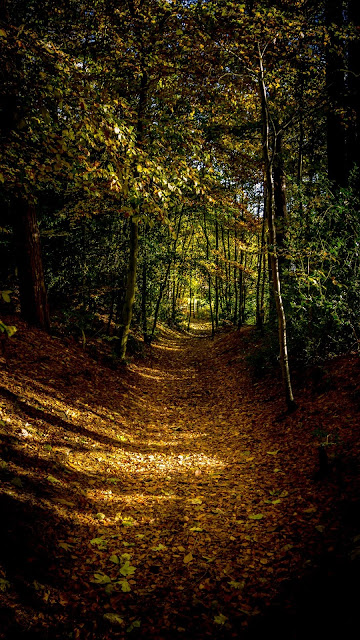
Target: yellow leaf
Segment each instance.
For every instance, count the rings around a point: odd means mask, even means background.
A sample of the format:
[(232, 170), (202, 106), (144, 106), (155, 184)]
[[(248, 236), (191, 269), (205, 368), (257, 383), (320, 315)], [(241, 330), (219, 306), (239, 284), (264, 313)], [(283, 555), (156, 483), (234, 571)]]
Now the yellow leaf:
[(188, 553), (188, 554), (184, 556), (184, 560), (183, 560), (185, 564), (189, 564), (193, 559), (193, 556), (191, 552)]
[(317, 508), (315, 507), (310, 507), (308, 508), (303, 510), (303, 513), (307, 514), (311, 514), (316, 512), (317, 510)]
[(58, 502), (63, 505), (71, 507), (75, 507), (75, 503), (70, 501), (68, 501), (64, 499), (59, 499)]

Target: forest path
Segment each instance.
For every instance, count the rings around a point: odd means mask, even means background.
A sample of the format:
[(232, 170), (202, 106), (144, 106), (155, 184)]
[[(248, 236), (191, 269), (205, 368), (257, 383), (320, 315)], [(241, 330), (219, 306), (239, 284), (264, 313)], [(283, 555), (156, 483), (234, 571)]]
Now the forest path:
[[(291, 416), (285, 414), (281, 385), (272, 379), (255, 380), (250, 374), (248, 360), (256, 339), (251, 328), (219, 334), (212, 341), (208, 326), (195, 325), (191, 334), (165, 330), (144, 359), (137, 359), (118, 372), (99, 365), (77, 347), (64, 345), (61, 340), (21, 327), (9, 350), (9, 370), (0, 372), (0, 393), (3, 489), (0, 507), (8, 516), (0, 536), (6, 609), (15, 615), (3, 623), (7, 640), (31, 630), (31, 637), (88, 640), (128, 637), (127, 628), (137, 636), (160, 640), (174, 638), (236, 637), (251, 628), (251, 638), (261, 637), (259, 621), (272, 602), (283, 602), (273, 625), (278, 638), (316, 637), (325, 630), (322, 617), (308, 635), (309, 616), (350, 595), (344, 589), (341, 595), (328, 578), (328, 565), (337, 564), (342, 537), (339, 512), (345, 480), (334, 476), (320, 484), (313, 481), (318, 459), (313, 432), (321, 409), (328, 412), (324, 428), (331, 431), (350, 402), (347, 393), (330, 392), (308, 400), (308, 405)], [(310, 570), (313, 587), (306, 586), (298, 610), (292, 597), (301, 576)], [(343, 623), (327, 613), (327, 637), (335, 637)], [(320, 560), (326, 572), (318, 581), (318, 560), (329, 549), (334, 549), (334, 560)], [(357, 423), (353, 412), (343, 436), (349, 438)], [(284, 601), (282, 594), (285, 584), (290, 592)]]

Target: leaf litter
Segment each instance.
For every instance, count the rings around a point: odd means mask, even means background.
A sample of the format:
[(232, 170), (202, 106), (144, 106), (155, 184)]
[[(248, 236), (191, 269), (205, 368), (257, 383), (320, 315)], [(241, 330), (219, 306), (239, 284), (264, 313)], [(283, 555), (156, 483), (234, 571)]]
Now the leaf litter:
[[(66, 346), (62, 341), (21, 324), (9, 347), (9, 370), (0, 373), (2, 511), (7, 517), (1, 536), (0, 596), (8, 612), (3, 624), (4, 637), (31, 629), (35, 632), (50, 628), (52, 638), (90, 640), (120, 637), (123, 632), (146, 638), (204, 637), (221, 632), (223, 637), (235, 637), (251, 628), (290, 583), (318, 566), (321, 558), (360, 557), (350, 540), (357, 540), (356, 521), (348, 515), (344, 526), (343, 513), (359, 504), (359, 488), (354, 461), (359, 453), (358, 437), (359, 409), (353, 389), (358, 388), (360, 373), (358, 359), (347, 356), (328, 367), (338, 386), (319, 396), (309, 393), (299, 374), (295, 381), (300, 409), (290, 416), (284, 412), (281, 385), (273, 377), (254, 382), (244, 357), (255, 345), (251, 328), (238, 333), (222, 332), (211, 341), (202, 327), (194, 327), (193, 334), (179, 334), (166, 329), (145, 360), (134, 360), (125, 370), (113, 371), (97, 364), (75, 344)], [(317, 448), (324, 443), (318, 435), (320, 425), (332, 447), (331, 474), (319, 479)], [(282, 602), (285, 609), (296, 611), (296, 603), (290, 594)], [(33, 595), (30, 609), (18, 578)], [(85, 369), (92, 375), (77, 375)], [(234, 353), (230, 366), (228, 353)]]

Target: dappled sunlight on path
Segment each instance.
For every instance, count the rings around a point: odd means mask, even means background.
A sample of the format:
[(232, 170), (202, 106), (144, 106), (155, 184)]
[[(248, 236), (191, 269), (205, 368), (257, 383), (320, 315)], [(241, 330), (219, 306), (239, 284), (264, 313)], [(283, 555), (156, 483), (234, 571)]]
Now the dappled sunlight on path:
[[(81, 350), (65, 351), (61, 360), (57, 342), (39, 333), (20, 334), (21, 343), (13, 342), (12, 367), (1, 375), (2, 440), (7, 448), (3, 463), (5, 505), (9, 520), (2, 544), (10, 552), (4, 562), (4, 579), (9, 581), (8, 606), (17, 610), (19, 630), (32, 616), (34, 628), (53, 627), (53, 638), (68, 638), (73, 618), (78, 639), (122, 637), (126, 624), (142, 623), (137, 633), (146, 638), (203, 637), (221, 632), (221, 637), (244, 632), (280, 592), (283, 582), (301, 573), (304, 561), (331, 544), (337, 528), (332, 523), (332, 485), (314, 488), (314, 444), (310, 429), (304, 429), (298, 416), (287, 416), (283, 411), (281, 385), (257, 381), (250, 377), (246, 358), (252, 333), (224, 333), (212, 339), (209, 323), (193, 323), (189, 332), (164, 331), (161, 340), (153, 345), (145, 361), (137, 360), (115, 373), (92, 363)], [(123, 622), (108, 631), (102, 614), (115, 613)], [(30, 603), (18, 588), (19, 566), (32, 599)], [(31, 362), (35, 342), (37, 360)]]

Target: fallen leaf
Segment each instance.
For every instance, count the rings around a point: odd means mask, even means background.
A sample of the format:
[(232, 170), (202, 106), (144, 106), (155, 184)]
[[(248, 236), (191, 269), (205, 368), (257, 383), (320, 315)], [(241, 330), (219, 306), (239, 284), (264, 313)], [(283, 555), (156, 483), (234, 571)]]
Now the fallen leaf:
[(140, 620), (136, 620), (132, 622), (126, 630), (127, 633), (129, 633), (134, 630), (132, 629), (139, 628), (140, 628), (141, 624), (141, 622)]
[(103, 537), (99, 537), (91, 540), (90, 539), (90, 544), (99, 548), (99, 550), (103, 550), (107, 548), (107, 542)]
[(120, 626), (123, 624), (123, 620), (118, 614), (114, 613), (106, 613), (103, 615), (103, 619), (112, 625), (116, 626)]
[(231, 580), (233, 581), (229, 581), (228, 585), (235, 589), (239, 590), (243, 589), (245, 584), (244, 581), (238, 582), (239, 581), (235, 581)]
[(136, 569), (135, 567), (130, 565), (128, 559), (122, 566), (119, 571), (120, 571), (121, 574), (126, 577), (134, 574)]
[(131, 588), (129, 582), (124, 578), (123, 580), (119, 581), (119, 584), (121, 584), (121, 588), (122, 592), (130, 592), (131, 590)]
[(62, 541), (58, 543), (58, 546), (66, 551), (69, 551), (73, 549), (73, 545)]
[(109, 560), (115, 564), (119, 564), (119, 559), (117, 555), (116, 554), (112, 554), (109, 559)]
[(111, 582), (111, 578), (102, 572), (96, 572), (92, 575), (94, 575), (94, 579), (91, 581), (97, 584), (107, 584)]
[(58, 502), (64, 506), (75, 507), (75, 503), (67, 500), (65, 499), (58, 499)]
[(155, 551), (161, 551), (166, 550), (167, 547), (164, 545), (160, 543), (160, 544), (155, 547), (152, 547), (152, 550)]
[(10, 582), (7, 580), (3, 578), (0, 578), (0, 591), (5, 592), (10, 586)]

